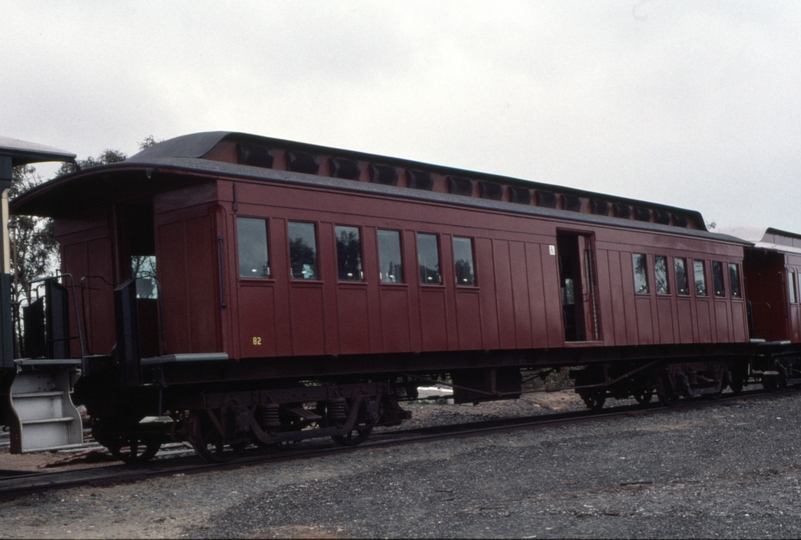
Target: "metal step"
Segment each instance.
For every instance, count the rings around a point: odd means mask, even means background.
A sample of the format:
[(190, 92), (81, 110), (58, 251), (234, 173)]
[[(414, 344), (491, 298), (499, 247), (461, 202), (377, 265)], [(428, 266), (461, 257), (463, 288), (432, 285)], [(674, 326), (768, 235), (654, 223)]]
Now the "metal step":
[(83, 443), (83, 431), (81, 417), (71, 400), (71, 383), (75, 374), (75, 367), (71, 365), (58, 365), (49, 364), (38, 366), (34, 369), (20, 367), (11, 386), (10, 399), (12, 418), (9, 424), (10, 433), (11, 453), (20, 453), (69, 448)]
[(310, 421), (308, 422), (322, 420), (322, 417), (315, 412), (311, 410), (305, 409), (301, 407), (297, 408), (287, 408), (286, 411), (294, 415), (303, 420)]

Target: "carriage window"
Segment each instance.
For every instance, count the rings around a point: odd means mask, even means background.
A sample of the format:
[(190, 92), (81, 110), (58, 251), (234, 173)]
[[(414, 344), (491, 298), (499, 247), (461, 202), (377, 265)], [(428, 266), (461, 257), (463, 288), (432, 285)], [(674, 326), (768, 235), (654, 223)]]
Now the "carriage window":
[(796, 303), (797, 299), (796, 295), (795, 276), (795, 272), (788, 272), (788, 286), (790, 301), (792, 303)]
[(400, 235), (399, 231), (383, 230), (378, 229), (379, 264), (380, 281), (387, 283), (402, 283), (404, 279), (403, 274), (400, 241)]
[(315, 225), (311, 223), (288, 222), (288, 230), (290, 253), (291, 274), (293, 279), (308, 279), (306, 280), (318, 279), (316, 248), (316, 242)]
[(475, 286), (475, 278), (473, 258), (473, 243), (471, 238), (457, 237), (453, 237), (454, 260), (455, 264), (456, 284), (462, 286)]
[(729, 266), (730, 281), (731, 294), (732, 298), (741, 298), (741, 294), (739, 274), (739, 268), (737, 264), (731, 263), (727, 266)]
[(667, 267), (667, 256), (655, 256), (654, 262), (655, 280), (657, 294), (669, 294), (668, 272)]
[(704, 261), (695, 260), (693, 261), (694, 267), (694, 272), (696, 295), (699, 296), (707, 296), (707, 290), (705, 274)]
[(725, 297), (725, 292), (724, 279), (723, 264), (717, 261), (712, 262), (713, 277), (714, 293), (716, 297)]
[(689, 284), (686, 259), (682, 258), (674, 258), (674, 264), (676, 276), (677, 293), (680, 295), (689, 295)]
[(636, 253), (632, 255), (633, 263), (635, 288), (635, 292), (639, 294), (645, 294), (649, 292), (647, 277), (647, 262), (645, 254), (638, 254)]
[(340, 280), (355, 281), (362, 281), (363, 277), (361, 255), (361, 246), (359, 229), (355, 227), (340, 226), (336, 226), (335, 229), (337, 252), (338, 268), (338, 276)]
[(418, 255), (418, 260), (421, 284), (441, 284), (441, 279), (437, 236), (432, 234), (417, 233)]
[(237, 234), (240, 277), (270, 277), (270, 271), (268, 258), (267, 229), (266, 220), (260, 219), (237, 217)]
[(132, 278), (136, 279), (136, 297), (142, 299), (154, 299), (158, 298), (158, 288), (156, 284), (156, 257), (153, 255), (135, 255), (131, 257), (131, 264)]

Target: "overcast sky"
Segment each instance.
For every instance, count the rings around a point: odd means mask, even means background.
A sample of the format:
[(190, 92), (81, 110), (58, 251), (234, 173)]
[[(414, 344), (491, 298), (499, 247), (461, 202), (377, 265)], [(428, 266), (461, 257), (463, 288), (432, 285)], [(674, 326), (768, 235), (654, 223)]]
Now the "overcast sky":
[(664, 0), (632, 1), (343, 1), (134, 1), (0, 0), (0, 135), (56, 147), (86, 158), (111, 147), (132, 155), (146, 136), (164, 139), (199, 131), (232, 130), (374, 153), (564, 185), (695, 209), (719, 226), (754, 225), (801, 231), (801, 2)]

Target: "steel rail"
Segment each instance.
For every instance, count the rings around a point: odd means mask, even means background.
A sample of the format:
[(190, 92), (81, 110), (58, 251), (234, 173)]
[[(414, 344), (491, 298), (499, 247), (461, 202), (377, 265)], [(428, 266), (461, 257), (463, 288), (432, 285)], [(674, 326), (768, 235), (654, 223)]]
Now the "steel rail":
[(245, 450), (238, 459), (225, 463), (206, 463), (197, 455), (157, 458), (145, 465), (133, 466), (117, 464), (53, 472), (25, 471), (0, 471), (0, 501), (13, 499), (33, 493), (87, 486), (108, 486), (116, 484), (136, 482), (151, 478), (195, 474), (249, 467), (356, 451), (360, 449), (427, 442), (444, 439), (481, 436), (493, 433), (503, 433), (524, 429), (549, 428), (586, 422), (653, 414), (675, 413), (707, 407), (730, 406), (731, 402), (744, 399), (767, 399), (784, 397), (796, 393), (795, 388), (774, 391), (750, 390), (737, 394), (728, 393), (712, 401), (701, 396), (684, 400), (681, 404), (673, 407), (665, 407), (657, 402), (644, 406), (638, 404), (610, 407), (596, 411), (584, 410), (552, 413), (401, 430), (376, 431), (365, 443), (355, 447), (339, 446), (329, 440), (307, 441), (300, 445), (287, 445), (269, 454), (260, 449)]

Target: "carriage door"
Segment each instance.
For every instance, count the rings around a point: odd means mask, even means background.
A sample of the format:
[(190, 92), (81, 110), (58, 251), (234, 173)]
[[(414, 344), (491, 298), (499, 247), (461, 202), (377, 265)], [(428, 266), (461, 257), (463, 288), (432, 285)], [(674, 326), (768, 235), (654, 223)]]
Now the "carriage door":
[(557, 249), (559, 257), (559, 268), (564, 332), (566, 341), (595, 341), (600, 340), (597, 297), (594, 272), (595, 272), (594, 255), (591, 235), (571, 232), (557, 232)]
[(156, 283), (156, 263), (153, 204), (150, 198), (119, 203), (116, 208), (116, 217), (119, 259), (117, 281), (121, 282), (130, 279), (136, 279), (136, 307), (138, 318), (139, 338), (139, 350), (142, 357), (159, 356), (159, 338), (160, 332), (158, 312), (158, 291)]

